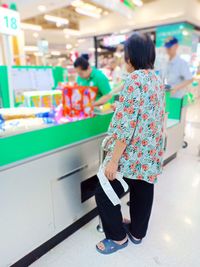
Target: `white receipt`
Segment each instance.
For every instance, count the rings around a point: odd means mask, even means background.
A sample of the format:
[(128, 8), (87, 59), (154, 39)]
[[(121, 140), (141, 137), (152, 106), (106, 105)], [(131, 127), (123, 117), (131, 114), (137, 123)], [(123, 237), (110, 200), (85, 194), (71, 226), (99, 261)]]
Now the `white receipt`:
[[(97, 174), (97, 176), (99, 180), (101, 186), (107, 196), (110, 200), (114, 206), (121, 204), (121, 202), (119, 198), (114, 190), (111, 185), (109, 181), (105, 175), (102, 166), (100, 166), (99, 171)], [(124, 181), (123, 176), (120, 172), (117, 172), (116, 178), (121, 184), (124, 189), (125, 192), (129, 191), (128, 190), (128, 186), (126, 182)]]

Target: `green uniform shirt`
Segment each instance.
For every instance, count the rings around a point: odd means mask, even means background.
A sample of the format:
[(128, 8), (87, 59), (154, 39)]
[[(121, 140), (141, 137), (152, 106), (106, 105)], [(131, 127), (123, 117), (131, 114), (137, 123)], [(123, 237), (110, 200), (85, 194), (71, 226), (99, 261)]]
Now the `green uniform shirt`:
[(96, 100), (100, 99), (101, 97), (110, 93), (111, 91), (111, 89), (108, 78), (104, 75), (102, 71), (99, 70), (94, 67), (93, 66), (92, 71), (90, 76), (88, 79), (84, 79), (80, 77), (77, 78), (77, 81), (78, 85), (83, 86), (93, 86), (98, 88), (98, 90)]

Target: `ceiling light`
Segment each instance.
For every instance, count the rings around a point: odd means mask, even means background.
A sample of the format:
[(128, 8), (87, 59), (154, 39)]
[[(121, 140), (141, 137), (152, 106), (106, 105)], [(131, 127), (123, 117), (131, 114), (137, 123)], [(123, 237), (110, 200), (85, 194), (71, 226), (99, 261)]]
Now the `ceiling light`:
[(170, 242), (172, 239), (172, 237), (168, 234), (167, 233), (163, 235), (163, 237), (166, 242)]
[(109, 15), (109, 12), (108, 11), (104, 11), (103, 14), (105, 16)]
[(72, 2), (71, 5), (75, 7), (78, 7), (84, 5), (83, 1), (79, 0), (76, 0)]
[(51, 51), (51, 55), (54, 56), (60, 56), (61, 54), (61, 52), (59, 51)]
[(133, 2), (136, 6), (140, 7), (143, 6), (143, 1), (141, 0), (133, 0)]
[(62, 24), (57, 22), (56, 25), (57, 27), (61, 27), (62, 25)]
[(65, 25), (69, 24), (69, 20), (61, 17), (52, 16), (50, 15), (45, 15), (44, 18), (45, 20), (61, 25)]
[(41, 12), (45, 12), (47, 9), (47, 7), (43, 5), (39, 5), (38, 8), (39, 11)]
[(21, 28), (24, 30), (28, 30), (41, 31), (42, 29), (43, 28), (39, 25), (34, 24), (22, 23), (21, 23)]
[(184, 220), (185, 223), (189, 225), (192, 225), (192, 221), (189, 217), (185, 217)]
[(38, 47), (36, 46), (25, 46), (24, 49), (25, 52), (37, 52), (38, 51)]
[(100, 8), (96, 8), (97, 12), (102, 13), (103, 10)]
[(130, 32), (130, 29), (124, 29), (120, 31), (120, 34), (124, 34)]
[(40, 52), (36, 52), (35, 51), (34, 56), (38, 57), (42, 57), (43, 55), (44, 54)]
[(93, 52), (95, 52), (95, 48), (89, 48), (88, 51)]
[(93, 12), (94, 11), (90, 11), (82, 8), (77, 7), (75, 10), (76, 10), (76, 12), (82, 15), (83, 15), (95, 18), (100, 18), (101, 16), (101, 14)]
[(102, 9), (100, 8), (98, 8), (94, 5), (86, 3), (85, 2), (82, 6), (78, 6), (88, 11), (95, 11), (99, 13), (103, 12), (102, 11)]
[(34, 32), (33, 35), (34, 38), (38, 38), (39, 37), (39, 33), (38, 32)]
[(78, 43), (84, 43), (86, 40), (87, 39), (78, 39)]
[(188, 36), (189, 34), (190, 33), (186, 30), (183, 30), (182, 33), (184, 36)]
[(78, 36), (82, 33), (78, 30), (70, 29), (65, 29), (63, 30), (66, 35), (77, 36)]
[(72, 50), (72, 45), (71, 44), (67, 44), (66, 47), (66, 49), (70, 50), (71, 48)]

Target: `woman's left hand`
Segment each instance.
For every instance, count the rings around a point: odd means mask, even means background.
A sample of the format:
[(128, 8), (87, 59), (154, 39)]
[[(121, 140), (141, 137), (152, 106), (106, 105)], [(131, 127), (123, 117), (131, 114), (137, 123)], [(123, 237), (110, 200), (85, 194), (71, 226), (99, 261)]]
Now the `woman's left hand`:
[(118, 163), (115, 162), (111, 160), (107, 165), (105, 169), (105, 175), (108, 179), (108, 180), (112, 181), (116, 179), (116, 176), (118, 168)]

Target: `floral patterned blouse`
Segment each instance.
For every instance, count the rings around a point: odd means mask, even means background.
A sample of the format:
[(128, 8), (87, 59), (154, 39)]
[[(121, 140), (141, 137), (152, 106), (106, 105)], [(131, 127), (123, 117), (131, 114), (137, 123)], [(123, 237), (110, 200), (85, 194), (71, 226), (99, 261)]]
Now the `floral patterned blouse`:
[(163, 84), (153, 70), (139, 70), (129, 74), (121, 92), (116, 110), (114, 114), (108, 131), (108, 135), (104, 141), (108, 142), (108, 152), (104, 162), (104, 166), (111, 159), (116, 140), (119, 140), (127, 144), (127, 146), (119, 162), (119, 170), (125, 178), (143, 180), (149, 183), (156, 183), (158, 175), (162, 172), (163, 159), (164, 137), (165, 99), (165, 93)]

